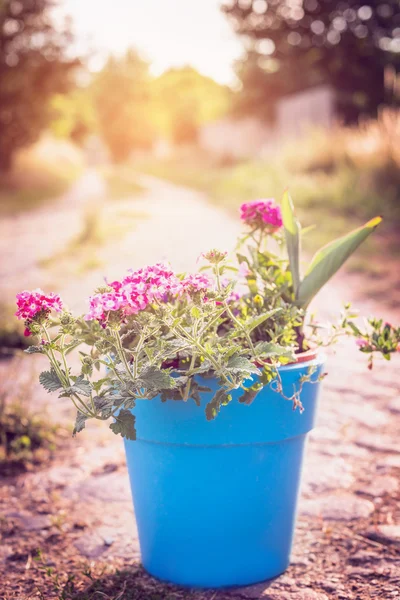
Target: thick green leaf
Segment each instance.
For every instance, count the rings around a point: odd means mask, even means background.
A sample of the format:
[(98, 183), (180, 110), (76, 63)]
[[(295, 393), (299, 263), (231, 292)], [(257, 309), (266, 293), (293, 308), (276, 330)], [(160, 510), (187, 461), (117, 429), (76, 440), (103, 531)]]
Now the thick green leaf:
[(87, 417), (82, 413), (78, 410), (77, 413), (75, 425), (73, 431), (73, 436), (74, 436), (85, 428), (85, 424), (88, 417)]
[(150, 366), (142, 372), (138, 381), (141, 386), (142, 383), (144, 387), (148, 389), (155, 390), (169, 389), (173, 388), (175, 384), (173, 379), (170, 375), (168, 371), (162, 370), (155, 366)]
[(62, 388), (62, 384), (53, 368), (51, 370), (42, 372), (39, 377), (39, 380), (43, 387), (49, 392), (53, 392), (61, 388)]
[(305, 276), (299, 287), (296, 299), (296, 304), (301, 307), (306, 307), (319, 290), (325, 285), (359, 246), (376, 228), (382, 220), (381, 217), (376, 217), (368, 222), (363, 226), (352, 231), (348, 234), (334, 241), (320, 249), (313, 258)]
[(135, 416), (128, 410), (122, 409), (119, 414), (115, 416), (115, 422), (110, 424), (110, 429), (116, 434), (120, 434), (124, 438), (131, 440), (136, 440), (135, 420)]
[(249, 374), (254, 374), (261, 375), (261, 371), (248, 359), (242, 356), (232, 356), (228, 361), (226, 369), (233, 373), (244, 374), (242, 373)]
[(43, 354), (44, 352), (44, 347), (42, 346), (37, 346), (31, 345), (23, 351), (29, 354), (39, 353)]
[(281, 346), (272, 342), (260, 342), (255, 346), (255, 350), (258, 356), (262, 356), (262, 357), (266, 358), (274, 356), (292, 358), (294, 355), (293, 351), (289, 348)]
[(301, 228), (300, 224), (294, 215), (294, 208), (292, 200), (287, 189), (284, 193), (282, 201), (282, 216), (286, 241), (288, 256), (294, 291), (295, 295), (296, 295), (300, 285), (300, 269), (299, 265), (300, 249), (300, 232)]
[(74, 393), (81, 394), (85, 396), (89, 396), (91, 395), (92, 387), (91, 383), (87, 380), (85, 380), (83, 375), (79, 375), (76, 379), (71, 389)]
[(249, 333), (259, 326), (278, 312), (282, 310), (281, 308), (276, 308), (255, 317), (252, 317), (245, 322), (244, 326)]
[(246, 389), (240, 397), (238, 402), (248, 405), (250, 405), (254, 400), (262, 388), (264, 386), (257, 386), (251, 387)]
[(210, 402), (206, 406), (206, 417), (208, 421), (215, 419), (220, 410), (221, 406), (225, 406), (231, 401), (232, 397), (227, 391), (221, 388), (216, 393)]

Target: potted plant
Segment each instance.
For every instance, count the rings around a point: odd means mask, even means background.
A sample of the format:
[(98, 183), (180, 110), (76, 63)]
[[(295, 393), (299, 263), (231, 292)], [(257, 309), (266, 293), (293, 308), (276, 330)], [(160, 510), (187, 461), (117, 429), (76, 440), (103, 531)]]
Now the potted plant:
[[(38, 343), (26, 351), (47, 355), (51, 369), (40, 374), (40, 381), (46, 390), (71, 399), (77, 411), (74, 434), (84, 429), (86, 421), (93, 418), (111, 422), (110, 429), (124, 438), (144, 568), (156, 577), (186, 586), (213, 587), (251, 584), (281, 574), (289, 564), (305, 439), (314, 424), (319, 387), (324, 374), (324, 357), (319, 350), (343, 334), (355, 336), (360, 350), (372, 357), (376, 352), (387, 358), (399, 348), (400, 329), (371, 318), (361, 328), (347, 305), (337, 323), (324, 330), (306, 314), (311, 299), (378, 225), (380, 217), (319, 250), (302, 278), (299, 263), (301, 228), (294, 215), (292, 201), (286, 191), (280, 208), (272, 199), (243, 204), (240, 215), (248, 231), (240, 241), (235, 264), (230, 263), (225, 252), (211, 250), (202, 256), (204, 264), (197, 274), (176, 275), (168, 265), (159, 264), (128, 273), (124, 279), (99, 287), (89, 301), (88, 315), (76, 318), (63, 307), (60, 297), (37, 290), (17, 295), (18, 317), (25, 319), (26, 335), (37, 335)], [(75, 374), (68, 364), (68, 354), (78, 350), (82, 367)]]

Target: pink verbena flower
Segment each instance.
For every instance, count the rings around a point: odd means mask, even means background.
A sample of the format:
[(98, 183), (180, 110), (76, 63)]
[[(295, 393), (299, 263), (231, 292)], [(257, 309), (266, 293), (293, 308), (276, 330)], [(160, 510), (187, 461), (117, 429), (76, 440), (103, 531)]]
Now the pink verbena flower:
[(46, 294), (39, 288), (32, 291), (24, 291), (16, 295), (18, 311), (14, 314), (20, 319), (31, 321), (40, 313), (47, 317), (52, 310), (59, 312), (62, 310), (62, 302), (59, 296), (53, 293)]
[(171, 296), (181, 293), (182, 289), (182, 284), (167, 264), (160, 263), (134, 271), (132, 269), (122, 281), (115, 281), (109, 284), (109, 291), (98, 293), (89, 298), (89, 313), (85, 316), (87, 320), (95, 319), (105, 324), (110, 312), (121, 311), (122, 318), (146, 309), (148, 305), (157, 300), (166, 301)]
[(189, 295), (196, 292), (205, 292), (213, 288), (213, 282), (210, 277), (206, 275), (196, 273), (198, 274), (193, 274), (186, 277), (181, 281), (182, 291), (188, 293)]
[(357, 338), (359, 339), (356, 339), (356, 344), (359, 348), (363, 348), (369, 346), (369, 344), (367, 340), (361, 338)]
[(273, 199), (261, 199), (252, 201), (242, 204), (240, 208), (241, 212), (241, 218), (249, 227), (267, 230), (270, 234), (276, 231), (283, 225), (281, 210), (280, 208)]

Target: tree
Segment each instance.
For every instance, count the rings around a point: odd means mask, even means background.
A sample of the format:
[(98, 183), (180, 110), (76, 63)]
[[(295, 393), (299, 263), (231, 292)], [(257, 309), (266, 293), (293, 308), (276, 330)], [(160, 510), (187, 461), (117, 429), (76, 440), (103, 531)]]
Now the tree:
[(99, 130), (102, 137), (107, 145), (114, 160), (120, 162), (128, 158), (131, 152), (136, 149), (145, 149), (151, 147), (154, 137), (154, 128), (152, 122), (152, 100), (148, 65), (135, 50), (130, 50), (121, 58), (110, 57), (103, 69), (97, 76), (93, 83), (93, 94)]
[(237, 69), (244, 87), (238, 107), (245, 111), (262, 98), (272, 104), (283, 94), (301, 90), (319, 83), (330, 83), (337, 91), (339, 111), (347, 121), (353, 121), (362, 114), (375, 115), (379, 105), (396, 99), (385, 90), (385, 73), (390, 69), (396, 72), (400, 71), (400, 13), (397, 0), (309, 0), (231, 0), (224, 3), (223, 10), (231, 20), (236, 31), (251, 41), (250, 50)]
[(64, 29), (56, 29), (51, 19), (50, 10), (54, 3), (50, 0), (0, 0), (0, 171), (6, 171), (11, 168), (14, 155), (18, 149), (33, 143), (51, 120), (50, 99), (57, 92), (66, 92), (72, 83), (73, 71), (79, 61), (66, 58), (65, 51), (71, 39), (70, 33)]
[(96, 116), (89, 88), (76, 87), (72, 92), (65, 94), (58, 94), (53, 97), (51, 102), (52, 114), (52, 120), (50, 124), (51, 130), (56, 137), (63, 138), (69, 138), (78, 145), (83, 145), (87, 137), (96, 131)]
[(169, 69), (155, 80), (153, 88), (155, 101), (158, 107), (159, 123), (162, 133), (168, 137), (176, 144), (192, 143), (196, 141), (200, 126), (207, 121), (213, 120), (225, 114), (231, 99), (231, 93), (228, 88), (219, 84), (211, 78), (203, 75), (193, 68), (188, 66), (186, 67)]

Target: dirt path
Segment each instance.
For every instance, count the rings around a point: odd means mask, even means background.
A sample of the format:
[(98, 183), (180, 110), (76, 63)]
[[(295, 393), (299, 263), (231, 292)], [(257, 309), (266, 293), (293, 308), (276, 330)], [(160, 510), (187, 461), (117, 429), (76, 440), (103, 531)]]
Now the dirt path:
[[(400, 460), (398, 438), (400, 426), (400, 384), (397, 375), (400, 364), (398, 358), (391, 364), (381, 363), (370, 373), (362, 356), (354, 351), (353, 343), (342, 343), (336, 354), (329, 356), (327, 369), (330, 375), (325, 382), (317, 427), (310, 437), (292, 564), (284, 575), (271, 582), (228, 592), (195, 594), (193, 598), (220, 600), (228, 598), (263, 598), (271, 600), (383, 599), (400, 598)], [(74, 441), (66, 443), (56, 460), (46, 469), (3, 481), (0, 493), (0, 525), (3, 535), (0, 551), (0, 598), (24, 600), (35, 597), (50, 598), (134, 598), (138, 600), (161, 600), (192, 597), (189, 593), (155, 582), (138, 569), (139, 550), (121, 440), (104, 428), (93, 424)], [(74, 308), (84, 308), (76, 298), (92, 291), (104, 275), (111, 278), (119, 276), (125, 269), (167, 258), (177, 270), (193, 267), (200, 252), (213, 247), (231, 250), (240, 225), (212, 205), (200, 194), (146, 177), (143, 181), (149, 190), (142, 197), (124, 200), (120, 205), (146, 214), (128, 235), (99, 249), (102, 269), (85, 275), (77, 284), (64, 286), (63, 295)], [(341, 298), (350, 299), (356, 296), (356, 279), (347, 277), (335, 281), (319, 298), (318, 307), (324, 315), (332, 314), (341, 306)], [(62, 596), (57, 586), (63, 586), (68, 574), (76, 576)], [(39, 547), (44, 557), (37, 563), (31, 559)], [(128, 568), (130, 573), (121, 578), (115, 568)], [(364, 299), (361, 308), (380, 310)], [(0, 376), (6, 376), (8, 366), (0, 365)], [(393, 310), (386, 318), (400, 320)], [(89, 587), (86, 596), (77, 592)]]

